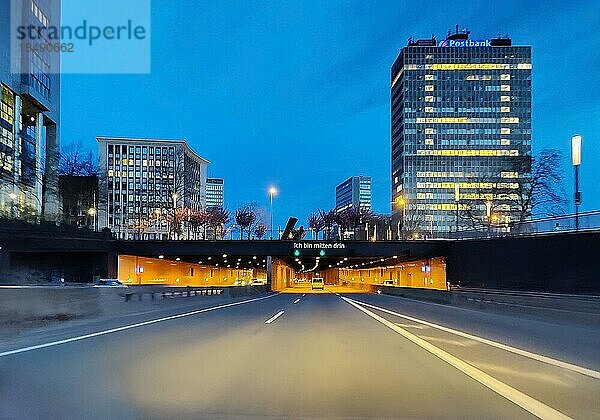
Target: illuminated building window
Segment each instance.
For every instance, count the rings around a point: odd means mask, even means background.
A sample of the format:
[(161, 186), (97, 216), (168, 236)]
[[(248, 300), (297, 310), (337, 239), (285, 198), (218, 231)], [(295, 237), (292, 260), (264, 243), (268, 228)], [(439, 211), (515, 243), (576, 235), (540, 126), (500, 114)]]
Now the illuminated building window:
[(434, 145), (434, 143), (433, 139), (427, 138), (429, 139), (425, 139), (425, 144), (428, 145)]
[(428, 113), (432, 113), (434, 112), (434, 108), (432, 107), (425, 107), (425, 112)]
[(504, 135), (511, 134), (511, 129), (509, 128), (501, 128), (501, 134)]
[(511, 78), (510, 74), (501, 74), (500, 76), (500, 80), (510, 80)]
[(510, 102), (511, 99), (510, 96), (509, 96), (504, 95), (500, 97), (500, 101), (503, 102)]
[(434, 102), (434, 97), (432, 96), (426, 96), (425, 98), (425, 102)]
[(481, 156), (485, 157), (487, 156), (491, 157), (496, 156), (519, 156), (518, 150), (500, 150), (478, 149), (473, 149), (443, 150), (437, 149), (439, 150), (417, 150), (417, 156), (462, 156), (466, 157)]
[(502, 146), (506, 146), (511, 144), (510, 139), (502, 139), (501, 138), (500, 143)]
[(114, 175), (114, 174), (113, 170), (109, 170), (108, 173), (108, 177), (113, 177)]
[(507, 123), (518, 123), (519, 119), (516, 117), (505, 117), (500, 119), (496, 118), (486, 118), (484, 117), (480, 118), (458, 117), (450, 117), (428, 118), (424, 118), (416, 118), (416, 123), (419, 124), (431, 123), (438, 124), (469, 124), (496, 123), (500, 122)]
[(425, 69), (438, 70), (502, 70), (511, 68), (511, 64), (483, 63), (474, 64), (464, 63), (455, 64), (445, 63), (441, 63), (439, 64), (435, 64), (425, 65)]
[(502, 107), (501, 108), (501, 112), (506, 113), (507, 113), (511, 111), (511, 108), (506, 106)]
[(425, 87), (425, 91), (434, 91), (434, 86), (432, 85), (426, 85)]
[(425, 75), (425, 80), (428, 81), (434, 80), (434, 75), (428, 74), (429, 75)]
[(518, 69), (532, 69), (532, 65), (529, 63), (519, 63), (517, 66)]
[(425, 134), (435, 134), (436, 132), (436, 130), (432, 128), (426, 128), (425, 130)]
[(518, 178), (518, 172), (501, 172), (501, 178)]
[(511, 90), (511, 86), (509, 85), (501, 85), (501, 91), (509, 91)]

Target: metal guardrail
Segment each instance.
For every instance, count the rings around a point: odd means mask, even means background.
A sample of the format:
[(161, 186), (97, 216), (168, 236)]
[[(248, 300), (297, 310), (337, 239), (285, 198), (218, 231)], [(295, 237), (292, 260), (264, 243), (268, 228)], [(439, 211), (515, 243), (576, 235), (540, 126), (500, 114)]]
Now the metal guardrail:
[(223, 294), (225, 288), (205, 287), (201, 288), (191, 287), (180, 287), (134, 286), (121, 289), (119, 289), (119, 295), (125, 298), (125, 301), (131, 301), (134, 296), (138, 296), (138, 300), (142, 300), (144, 295), (149, 295), (151, 300), (155, 300), (157, 296), (163, 299), (181, 297), (204, 296), (213, 296)]
[(491, 224), (487, 226), (482, 226), (477, 229), (466, 229), (448, 233), (446, 236), (436, 236), (436, 238), (457, 239), (474, 239), (479, 238), (502, 237), (530, 236), (535, 235), (593, 231), (600, 231), (600, 211), (583, 212), (578, 215), (572, 214), (547, 217), (529, 220), (521, 223), (501, 224)]

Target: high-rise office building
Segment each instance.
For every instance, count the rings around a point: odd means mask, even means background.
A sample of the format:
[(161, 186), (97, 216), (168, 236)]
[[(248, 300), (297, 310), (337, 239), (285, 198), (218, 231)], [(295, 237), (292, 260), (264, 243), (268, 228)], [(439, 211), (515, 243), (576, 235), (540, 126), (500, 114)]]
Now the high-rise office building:
[[(52, 52), (31, 47), (31, 39), (18, 40), (17, 27), (61, 27), (61, 0), (36, 0), (2, 1), (2, 12), (0, 16), (0, 100), (0, 214), (13, 217), (58, 219), (60, 214), (60, 203), (58, 195), (58, 165), (60, 106), (60, 52)], [(47, 42), (42, 31), (37, 43)]]
[(509, 38), (474, 40), (466, 30), (460, 31), (455, 32), (439, 43), (436, 39), (412, 40), (404, 47), (393, 65), (391, 73), (391, 115), (392, 191), (394, 223), (400, 232), (402, 224), (423, 234), (440, 234), (464, 229), (479, 228), (491, 222), (508, 226), (519, 186), (528, 181), (531, 168), (531, 46), (514, 46)]
[(219, 207), (224, 207), (224, 180), (220, 178), (207, 178), (206, 183), (206, 208)]
[(358, 207), (365, 208), (370, 210), (372, 205), (371, 182), (371, 177), (361, 176), (355, 176), (348, 179), (336, 187), (336, 204), (335, 211), (339, 212), (351, 207)]
[[(206, 177), (208, 161), (191, 150), (184, 140), (160, 140), (98, 137), (100, 170), (99, 177), (99, 223), (101, 228), (108, 227), (120, 238), (129, 239), (166, 239), (175, 232), (171, 229), (173, 221), (184, 222), (186, 210), (195, 211), (206, 207)], [(177, 237), (185, 236), (185, 232), (177, 233)]]

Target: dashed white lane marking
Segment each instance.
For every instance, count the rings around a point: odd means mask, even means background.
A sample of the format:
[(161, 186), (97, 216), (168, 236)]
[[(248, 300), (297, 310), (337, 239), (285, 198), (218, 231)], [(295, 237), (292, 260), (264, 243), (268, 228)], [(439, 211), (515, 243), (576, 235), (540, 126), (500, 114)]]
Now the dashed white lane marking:
[(269, 319), (265, 321), (265, 324), (271, 324), (273, 322), (282, 315), (284, 314), (284, 311), (281, 311), (279, 312)]
[(292, 303), (296, 304), (300, 301), (299, 297), (298, 299), (297, 299)]
[(47, 343), (8, 351), (0, 353), (0, 357), (3, 357), (26, 352), (50, 347), (73, 342), (110, 334), (144, 326), (150, 325), (166, 321), (185, 317), (235, 306), (270, 298), (278, 295), (277, 293), (269, 296), (251, 299), (217, 306), (166, 317), (156, 319), (115, 328), (66, 339)]
[(476, 341), (538, 361), (554, 366), (566, 369), (587, 376), (600, 380), (600, 372), (587, 368), (538, 354), (514, 347), (488, 339), (463, 332), (406, 315), (373, 305), (362, 302), (357, 300), (353, 300), (354, 302), (373, 309), (396, 316), (424, 325), (434, 328), (456, 335)]
[(557, 410), (500, 381), (456, 357), (435, 346), (367, 309), (347, 298), (342, 297), (345, 301), (374, 319), (396, 332), (420, 347), (436, 356), (488, 388), (541, 419), (571, 419)]
[(302, 297), (305, 297), (306, 295), (307, 294), (303, 294)]

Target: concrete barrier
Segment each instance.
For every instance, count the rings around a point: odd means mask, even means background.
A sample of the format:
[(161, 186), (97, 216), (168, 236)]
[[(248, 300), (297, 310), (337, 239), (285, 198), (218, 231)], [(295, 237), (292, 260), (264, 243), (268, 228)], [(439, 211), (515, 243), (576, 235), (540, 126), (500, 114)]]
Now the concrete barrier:
[(377, 288), (381, 293), (413, 299), (460, 307), (467, 309), (504, 313), (529, 315), (540, 319), (567, 320), (588, 325), (600, 325), (600, 296), (578, 296), (554, 294), (529, 293), (510, 291), (487, 290), (469, 291), (453, 290), (449, 291), (387, 286), (382, 286)]
[(215, 287), (203, 288), (180, 287), (137, 286), (125, 288), (61, 287), (0, 287), (0, 328), (13, 327), (18, 327), (26, 324), (86, 318), (95, 318), (104, 315), (125, 312), (133, 306), (128, 302), (147, 301), (171, 298), (186, 298), (217, 297), (239, 297), (262, 294), (269, 292), (265, 286), (254, 286), (219, 288)]

